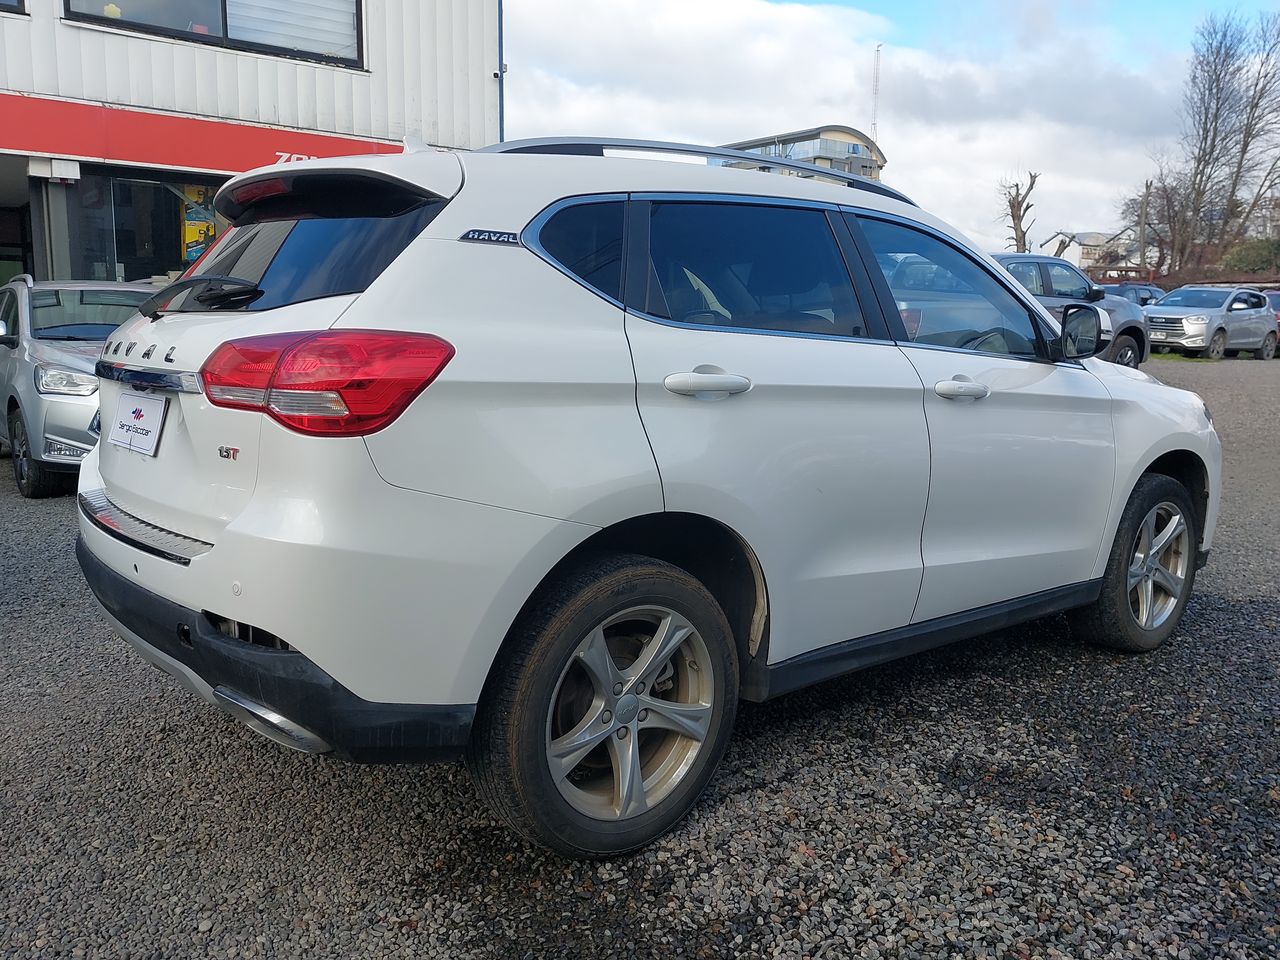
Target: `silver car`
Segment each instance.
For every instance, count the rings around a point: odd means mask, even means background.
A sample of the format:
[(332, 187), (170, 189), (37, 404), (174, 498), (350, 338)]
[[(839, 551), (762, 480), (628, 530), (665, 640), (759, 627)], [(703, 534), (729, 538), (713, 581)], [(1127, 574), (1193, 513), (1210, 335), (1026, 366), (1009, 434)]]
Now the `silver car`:
[(1275, 355), (1277, 340), (1276, 314), (1263, 294), (1250, 288), (1200, 285), (1180, 287), (1145, 308), (1153, 345), (1164, 346), (1215, 360), (1247, 351), (1257, 358), (1271, 360)]
[(10, 449), (16, 483), (23, 497), (47, 497), (69, 488), (63, 475), (77, 471), (80, 461), (97, 441), (89, 428), (98, 407), (98, 382), (93, 370), (105, 339), (157, 289), (151, 285), (98, 282), (36, 282), (24, 274), (0, 288), (0, 393), (5, 415), (0, 421), (0, 437)]

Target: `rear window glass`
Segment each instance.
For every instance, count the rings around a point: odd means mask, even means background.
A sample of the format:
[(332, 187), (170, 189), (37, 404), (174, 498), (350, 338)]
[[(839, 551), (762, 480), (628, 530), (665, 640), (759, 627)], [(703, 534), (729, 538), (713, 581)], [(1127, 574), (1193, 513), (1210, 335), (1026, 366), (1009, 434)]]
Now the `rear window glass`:
[[(261, 292), (248, 303), (238, 302), (234, 308), (257, 311), (320, 298), (363, 292), (407, 247), (442, 209), (446, 201), (378, 187), (361, 203), (362, 186), (334, 182), (328, 191), (317, 190), (313, 183), (305, 196), (293, 195), (258, 204), (230, 228), (185, 277), (214, 276), (232, 277), (255, 284)], [(168, 309), (185, 310), (206, 309), (193, 300), (203, 288), (198, 287), (174, 297)]]
[(32, 332), (36, 338), (48, 340), (105, 340), (118, 326), (137, 312), (137, 308), (151, 293), (144, 290), (76, 289), (40, 289), (31, 291), (30, 298)]
[(553, 214), (541, 229), (538, 239), (547, 254), (593, 289), (615, 300), (621, 301), (623, 228), (623, 203), (619, 201), (574, 204)]

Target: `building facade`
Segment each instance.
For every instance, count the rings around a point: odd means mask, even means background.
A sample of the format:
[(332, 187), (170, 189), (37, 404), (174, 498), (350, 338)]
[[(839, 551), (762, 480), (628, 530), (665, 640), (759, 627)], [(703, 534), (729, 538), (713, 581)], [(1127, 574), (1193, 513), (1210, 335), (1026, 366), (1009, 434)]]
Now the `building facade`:
[[(851, 127), (836, 125), (828, 125), (790, 133), (773, 135), (726, 145), (730, 148), (783, 159), (806, 161), (817, 166), (878, 180), (887, 161), (879, 146), (867, 135)], [(754, 168), (768, 172), (773, 172), (765, 159)], [(736, 163), (732, 166), (746, 167), (746, 163)]]
[(0, 283), (23, 271), (40, 278), (134, 280), (173, 275), (199, 256), (215, 232), (211, 195), (231, 174), (268, 164), (302, 158), (402, 151), (405, 140), (470, 149), (501, 139), (501, 0), (0, 0)]

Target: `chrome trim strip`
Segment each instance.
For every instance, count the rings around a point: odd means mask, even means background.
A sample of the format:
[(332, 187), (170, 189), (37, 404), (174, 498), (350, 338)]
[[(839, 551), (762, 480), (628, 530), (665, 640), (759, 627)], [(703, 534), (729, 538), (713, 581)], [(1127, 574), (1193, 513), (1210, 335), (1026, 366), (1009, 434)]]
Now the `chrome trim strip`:
[(196, 394), (201, 393), (199, 375), (193, 371), (168, 371), (150, 370), (99, 359), (95, 367), (95, 373), (99, 378), (121, 383), (132, 388), (147, 390), (160, 390)]
[(738, 162), (748, 162), (756, 166), (786, 169), (802, 174), (808, 179), (827, 180), (916, 206), (906, 195), (877, 181), (857, 175), (804, 162), (723, 147), (705, 146), (685, 143), (617, 138), (571, 138), (547, 137), (509, 141), (484, 147), (476, 152), (486, 153), (579, 155), (604, 157), (606, 149), (675, 154)]
[(127, 513), (113, 503), (102, 488), (79, 493), (78, 504), (84, 516), (100, 530), (113, 538), (141, 551), (184, 566), (213, 548), (212, 544), (169, 531)]
[(279, 744), (304, 753), (314, 754), (330, 752), (332, 748), (327, 742), (317, 735), (274, 710), (225, 685), (218, 685), (212, 692), (216, 702), (226, 711), (259, 734)]
[(825, 334), (762, 328), (747, 328), (724, 325), (689, 323), (655, 316), (633, 309), (626, 309), (627, 315), (642, 320), (676, 328), (714, 333), (742, 334), (862, 344), (875, 344), (893, 346), (902, 346), (895, 341), (870, 337), (859, 337), (851, 335)]

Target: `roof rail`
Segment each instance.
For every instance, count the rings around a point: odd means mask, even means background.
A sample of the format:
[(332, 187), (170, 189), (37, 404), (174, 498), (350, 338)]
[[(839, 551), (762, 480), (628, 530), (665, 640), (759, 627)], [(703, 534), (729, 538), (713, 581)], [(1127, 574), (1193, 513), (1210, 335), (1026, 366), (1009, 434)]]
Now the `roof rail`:
[(22, 273), (11, 278), (10, 283), (22, 281), (29, 289), (34, 286), (34, 279), (30, 274)]
[(847, 186), (888, 197), (915, 206), (914, 202), (902, 193), (879, 182), (857, 175), (804, 162), (723, 147), (704, 146), (677, 142), (653, 141), (618, 138), (571, 138), (550, 137), (509, 141), (480, 148), (477, 152), (492, 153), (517, 153), (598, 156), (605, 156), (606, 149), (686, 155), (735, 162), (747, 162), (758, 167), (781, 168), (812, 178), (824, 178), (837, 181)]

